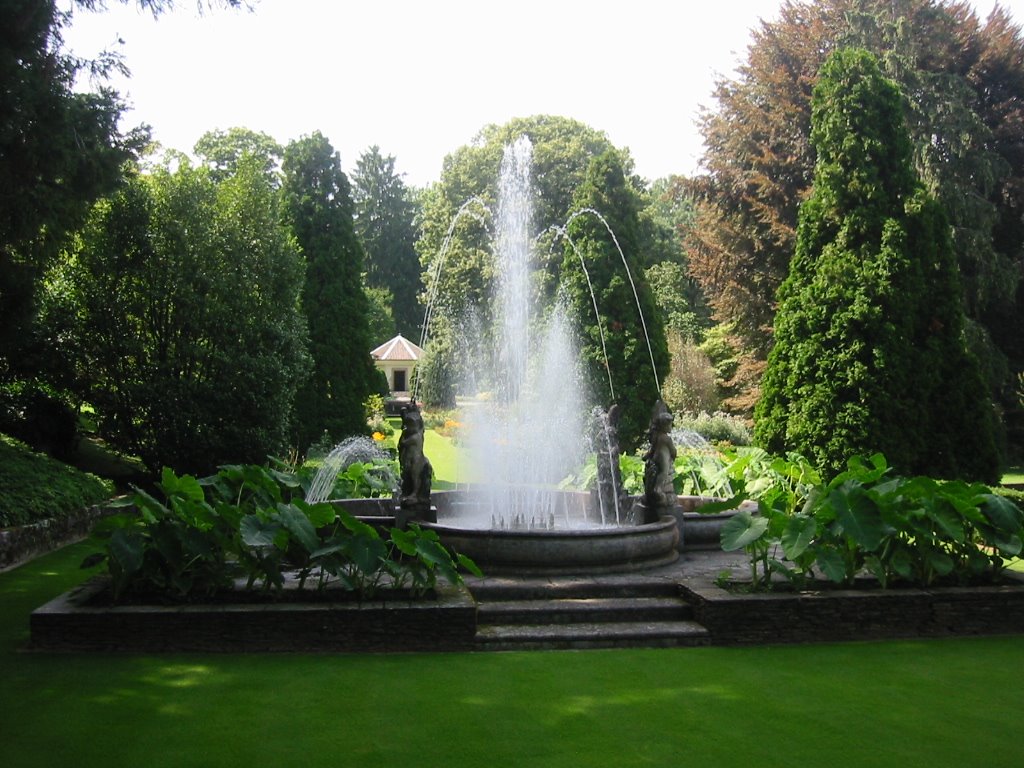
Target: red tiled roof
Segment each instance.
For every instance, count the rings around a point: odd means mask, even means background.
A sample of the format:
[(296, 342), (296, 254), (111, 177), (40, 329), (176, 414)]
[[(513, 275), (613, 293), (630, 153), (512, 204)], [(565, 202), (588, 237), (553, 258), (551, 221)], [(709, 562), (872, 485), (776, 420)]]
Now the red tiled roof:
[(399, 335), (379, 346), (370, 353), (374, 359), (385, 361), (418, 361), (423, 354), (423, 350), (399, 334)]

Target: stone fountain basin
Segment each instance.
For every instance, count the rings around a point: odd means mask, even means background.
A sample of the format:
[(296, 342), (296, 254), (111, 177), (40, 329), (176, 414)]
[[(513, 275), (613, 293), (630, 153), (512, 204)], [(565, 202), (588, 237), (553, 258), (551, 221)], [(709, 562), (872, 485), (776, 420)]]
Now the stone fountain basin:
[(700, 508), (709, 503), (722, 501), (718, 498), (702, 496), (678, 496), (679, 505), (674, 515), (683, 534), (679, 543), (680, 549), (716, 550), (721, 548), (720, 540), (722, 527), (740, 511), (746, 511), (754, 515), (758, 510), (757, 502), (750, 501), (742, 502), (737, 508), (709, 514), (701, 513)]
[[(678, 557), (679, 533), (675, 517), (667, 516), (652, 524), (537, 530), (479, 529), (452, 524), (453, 509), (465, 501), (466, 495), (458, 491), (440, 491), (431, 496), (438, 509), (438, 523), (423, 525), (436, 531), (445, 545), (473, 559), (486, 575), (519, 574), (544, 575), (616, 573), (645, 570), (674, 562)], [(589, 500), (589, 493), (563, 492), (566, 505), (578, 506)]]

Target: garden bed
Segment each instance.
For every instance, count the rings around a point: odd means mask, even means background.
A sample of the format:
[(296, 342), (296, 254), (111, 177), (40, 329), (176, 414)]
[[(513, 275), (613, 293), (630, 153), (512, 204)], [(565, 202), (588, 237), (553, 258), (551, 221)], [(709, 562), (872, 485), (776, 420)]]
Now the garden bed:
[(250, 595), (240, 595), (237, 601), (223, 599), (207, 604), (159, 605), (109, 605), (103, 596), (108, 580), (100, 576), (38, 608), (30, 617), (31, 649), (45, 651), (111, 651), (156, 652), (169, 651), (276, 652), (280, 651), (379, 652), (466, 650), (472, 647), (476, 628), (476, 605), (466, 588), (439, 584), (433, 597), (410, 599), (407, 594), (391, 595), (382, 589), (372, 600), (358, 601), (349, 593), (331, 590), (326, 593), (286, 591), (285, 597), (254, 602)]
[(828, 585), (802, 591), (744, 592), (725, 588), (709, 577), (684, 578), (681, 582), (682, 595), (691, 602), (696, 620), (710, 631), (715, 645), (756, 645), (928, 637), (985, 635), (1024, 633), (1024, 575), (1008, 573), (1000, 585), (964, 587), (843, 589)]

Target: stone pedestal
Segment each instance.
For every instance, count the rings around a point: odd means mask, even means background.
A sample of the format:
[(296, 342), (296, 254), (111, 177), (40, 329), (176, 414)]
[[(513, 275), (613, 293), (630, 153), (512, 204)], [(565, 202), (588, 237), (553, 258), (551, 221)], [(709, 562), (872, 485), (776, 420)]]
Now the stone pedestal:
[(395, 507), (395, 526), (400, 529), (406, 529), (410, 522), (418, 523), (422, 522), (437, 523), (437, 508), (433, 505), (428, 505), (424, 506)]

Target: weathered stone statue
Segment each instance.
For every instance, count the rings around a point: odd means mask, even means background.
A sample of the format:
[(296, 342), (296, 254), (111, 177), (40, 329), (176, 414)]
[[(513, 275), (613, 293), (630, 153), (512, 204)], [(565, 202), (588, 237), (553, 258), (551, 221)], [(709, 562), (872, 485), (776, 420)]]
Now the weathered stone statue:
[(624, 503), (625, 499), (619, 462), (620, 452), (617, 427), (620, 410), (618, 404), (612, 404), (606, 413), (596, 406), (592, 412), (593, 420), (592, 440), (596, 458), (598, 506), (607, 522), (619, 522), (620, 512), (624, 513), (627, 509)]
[(673, 417), (664, 402), (659, 400), (653, 409), (649, 430), (650, 447), (644, 457), (644, 498), (642, 504), (644, 522), (655, 522), (662, 516), (670, 513), (677, 503), (677, 498), (674, 487), (676, 449), (671, 436)]
[(400, 516), (399, 525), (407, 519), (422, 519), (436, 522), (436, 514), (431, 509), (430, 496), (433, 470), (428, 458), (424, 455), (424, 424), (421, 412), (416, 404), (412, 404), (402, 409), (402, 433), (399, 440), (398, 447), (401, 482), (400, 509), (404, 514)]

